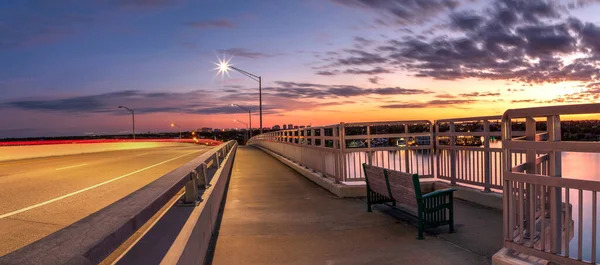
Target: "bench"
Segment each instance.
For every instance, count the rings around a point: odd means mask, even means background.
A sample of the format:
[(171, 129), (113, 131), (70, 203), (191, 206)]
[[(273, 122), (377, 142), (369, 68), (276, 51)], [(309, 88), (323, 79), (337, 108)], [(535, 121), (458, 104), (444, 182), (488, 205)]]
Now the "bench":
[(403, 211), (418, 218), (418, 235), (417, 239), (423, 239), (423, 233), (424, 229), (438, 227), (444, 225), (449, 225), (450, 232), (454, 233), (453, 200), (453, 192), (457, 189), (449, 189), (439, 190), (424, 194), (422, 195), (419, 177), (417, 174), (410, 174), (369, 165), (363, 164), (367, 189), (367, 211), (372, 212), (371, 206), (374, 204), (385, 204)]

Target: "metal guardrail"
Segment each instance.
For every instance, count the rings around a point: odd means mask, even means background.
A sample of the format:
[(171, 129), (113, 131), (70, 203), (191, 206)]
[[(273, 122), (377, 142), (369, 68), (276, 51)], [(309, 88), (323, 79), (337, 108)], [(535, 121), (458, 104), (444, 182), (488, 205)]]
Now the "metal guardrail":
[(48, 236), (0, 258), (0, 264), (98, 264), (115, 250), (141, 227), (185, 186), (184, 203), (197, 204), (200, 199), (199, 189), (205, 189), (207, 184), (211, 181), (218, 168), (222, 166), (223, 157), (237, 148), (237, 142), (231, 141), (218, 146), (127, 196), (95, 213)]
[[(583, 152), (600, 153), (600, 142), (561, 142), (561, 115), (600, 113), (600, 104), (577, 105), (510, 110), (506, 111), (502, 119), (504, 190), (504, 247), (565, 265), (574, 264), (597, 264), (597, 234), (598, 218), (597, 211), (598, 201), (597, 194), (600, 190), (600, 181), (563, 178), (562, 165), (562, 152)], [(518, 139), (513, 138), (509, 129), (514, 119), (526, 119), (526, 135)], [(536, 119), (546, 119), (547, 140), (541, 139), (536, 131)], [(525, 160), (513, 166), (515, 152), (525, 153)]]

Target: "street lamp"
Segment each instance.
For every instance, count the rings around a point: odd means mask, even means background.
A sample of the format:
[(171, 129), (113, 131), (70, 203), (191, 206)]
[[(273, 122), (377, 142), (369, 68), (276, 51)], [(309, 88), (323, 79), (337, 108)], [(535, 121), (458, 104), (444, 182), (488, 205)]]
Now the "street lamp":
[(135, 111), (132, 109), (128, 108), (124, 106), (118, 106), (118, 108), (122, 108), (127, 110), (128, 111), (132, 114), (132, 127), (133, 125), (132, 131), (133, 139), (135, 139)]
[(182, 139), (182, 128), (179, 126), (173, 123), (172, 122), (171, 127), (175, 127), (179, 128), (180, 132), (180, 139)]
[[(238, 122), (245, 125), (246, 127), (247, 128), (248, 128), (248, 124), (244, 122), (240, 121), (236, 119), (234, 119), (234, 122)], [(247, 134), (245, 134), (245, 137), (247, 140), (246, 136), (247, 138)]]
[(227, 73), (228, 69), (232, 69), (248, 77), (253, 80), (258, 82), (259, 88), (259, 108), (260, 130), (260, 134), (264, 133), (263, 132), (262, 117), (262, 90), (261, 86), (262, 82), (261, 76), (258, 76), (245, 71), (238, 68), (230, 65), (228, 60), (221, 60), (219, 59), (218, 67), (219, 73)]
[[(241, 106), (237, 104), (231, 104), (231, 106), (237, 106), (242, 109), (248, 112), (249, 116), (249, 131), (250, 129), (249, 137), (252, 138), (252, 129), (251, 114), (251, 110)], [(261, 132), (262, 134), (262, 131)]]

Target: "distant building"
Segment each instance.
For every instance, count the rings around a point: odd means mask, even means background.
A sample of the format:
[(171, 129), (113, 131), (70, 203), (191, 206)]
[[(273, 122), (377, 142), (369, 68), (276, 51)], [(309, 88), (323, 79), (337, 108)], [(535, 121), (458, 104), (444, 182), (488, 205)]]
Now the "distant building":
[(293, 126), (293, 129), (298, 129), (300, 127), (296, 126)]
[(280, 126), (278, 125), (274, 125), (272, 128), (272, 130), (280, 130)]
[(304, 126), (299, 126), (300, 129), (301, 127), (301, 129), (306, 127)]
[(213, 132), (222, 132), (222, 130), (217, 128), (213, 129)]
[(294, 128), (293, 124), (288, 124), (288, 129), (293, 129)]
[(283, 130), (287, 130), (287, 126), (285, 123), (283, 126)]
[(208, 132), (206, 133), (211, 132), (214, 130), (211, 128), (205, 127), (200, 130), (203, 132)]

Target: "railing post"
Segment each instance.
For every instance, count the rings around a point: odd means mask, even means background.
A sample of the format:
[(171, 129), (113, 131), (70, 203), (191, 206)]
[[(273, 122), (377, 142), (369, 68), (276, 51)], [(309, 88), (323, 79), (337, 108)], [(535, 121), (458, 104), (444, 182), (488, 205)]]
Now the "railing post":
[(450, 138), (449, 136), (450, 144), (450, 170), (451, 184), (454, 185), (456, 184), (457, 173), (457, 169), (456, 165), (457, 161), (456, 157), (455, 140), (455, 124), (454, 122), (450, 122)]
[[(551, 224), (553, 233), (551, 236), (552, 240), (551, 245), (551, 251), (555, 253), (560, 253), (562, 249), (562, 211), (562, 187), (556, 187), (554, 188), (550, 188), (550, 206)], [(547, 117), (548, 142), (561, 142), (561, 124), (559, 115), (555, 115)], [(562, 174), (561, 151), (549, 151), (549, 176), (561, 178)], [(569, 207), (567, 204), (565, 207)]]
[(489, 132), (490, 132), (489, 122), (488, 120), (484, 120), (483, 124), (484, 128), (484, 192), (491, 192), (491, 161), (490, 157), (491, 153), (490, 148), (490, 136)]
[(339, 176), (336, 176), (338, 182), (341, 182), (346, 180), (347, 178), (346, 173), (345, 146), (346, 148), (345, 137), (345, 123), (341, 122), (339, 126), (337, 132), (334, 127), (333, 130), (333, 136), (337, 138), (337, 144), (335, 139), (334, 141), (334, 148), (338, 148), (339, 150), (339, 155), (338, 159), (340, 167), (339, 168)]
[(373, 151), (371, 151), (371, 143), (370, 126), (368, 125), (366, 126), (367, 144), (367, 150), (369, 150), (365, 153), (367, 153), (368, 164), (371, 165), (372, 165)]
[[(409, 158), (410, 154), (409, 143), (409, 138), (408, 136), (406, 137), (405, 152), (405, 172), (407, 173), (411, 173), (410, 170), (411, 166), (410, 165), (411, 159)], [(404, 124), (404, 133), (407, 135), (409, 134), (408, 125), (406, 124)]]

